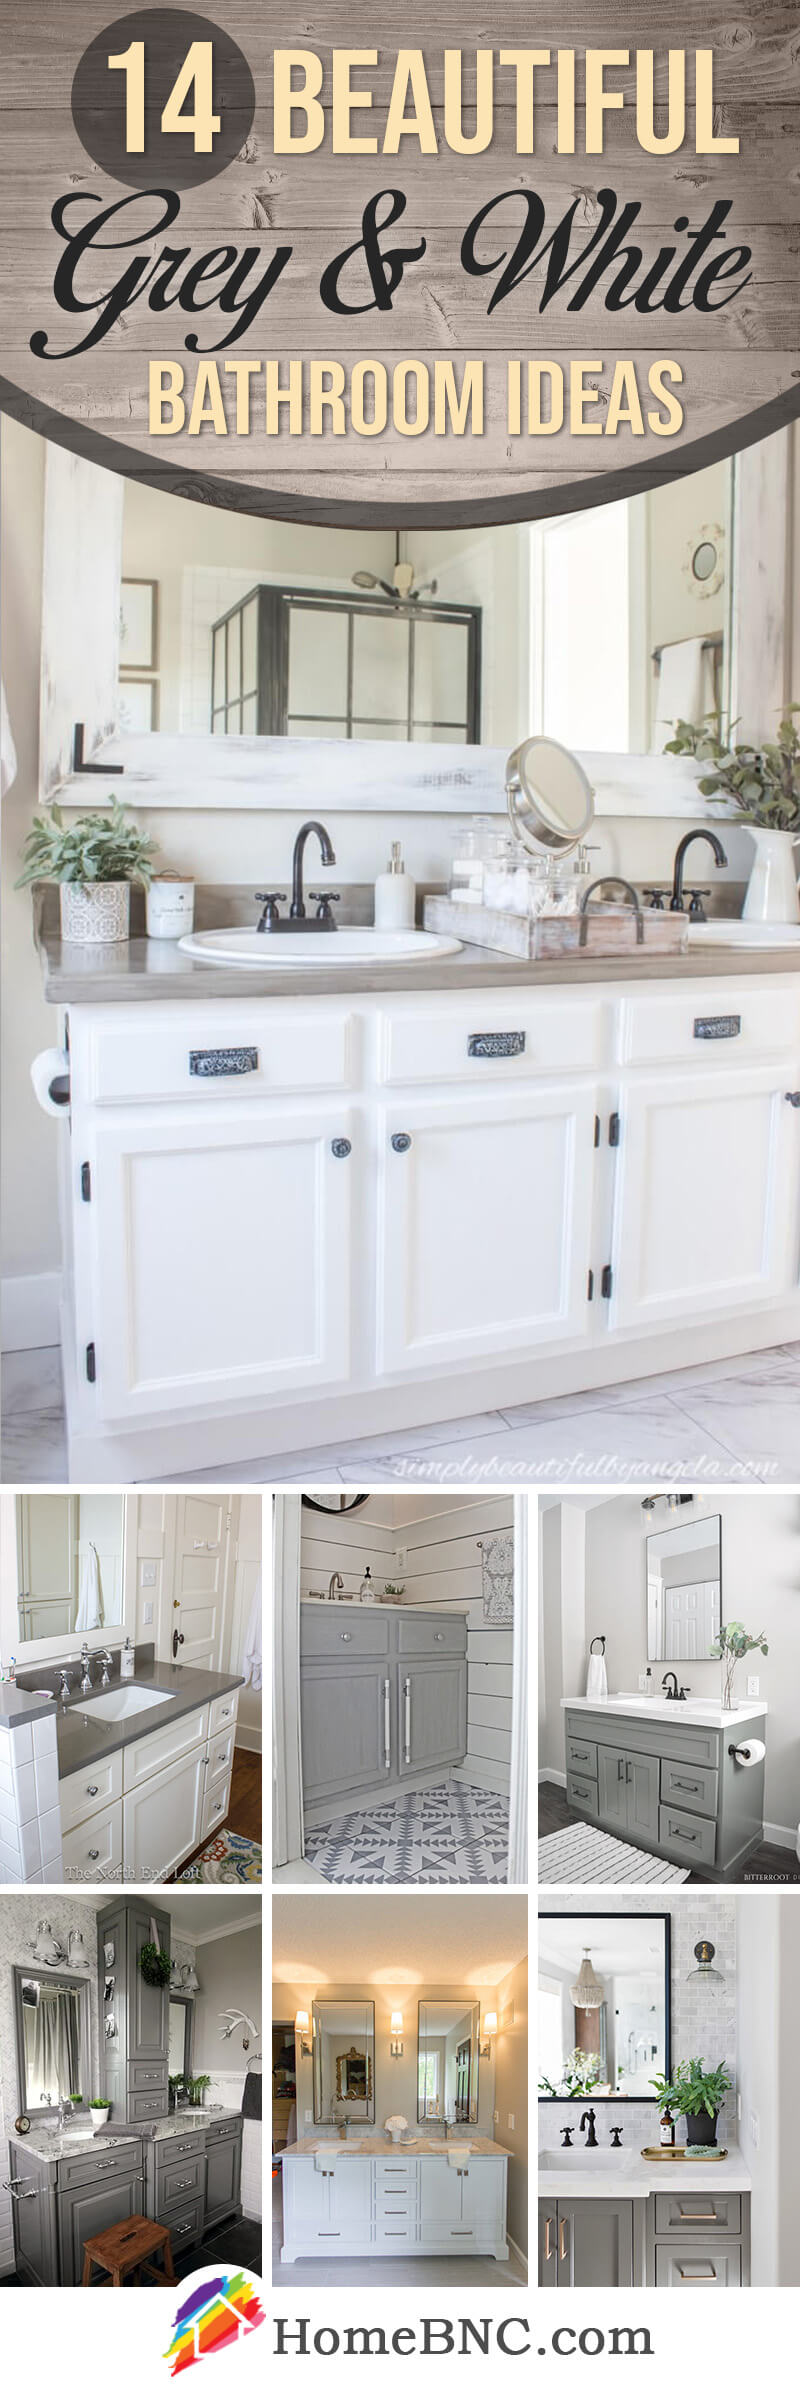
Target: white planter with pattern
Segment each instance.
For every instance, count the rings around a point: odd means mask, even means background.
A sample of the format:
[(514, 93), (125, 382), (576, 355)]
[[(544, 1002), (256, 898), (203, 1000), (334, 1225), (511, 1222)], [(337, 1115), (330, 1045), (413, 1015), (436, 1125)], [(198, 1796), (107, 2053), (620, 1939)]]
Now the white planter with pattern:
[(62, 936), (65, 941), (95, 944), (126, 941), (129, 936), (130, 902), (130, 882), (110, 882), (87, 885), (65, 882), (60, 884), (60, 912)]

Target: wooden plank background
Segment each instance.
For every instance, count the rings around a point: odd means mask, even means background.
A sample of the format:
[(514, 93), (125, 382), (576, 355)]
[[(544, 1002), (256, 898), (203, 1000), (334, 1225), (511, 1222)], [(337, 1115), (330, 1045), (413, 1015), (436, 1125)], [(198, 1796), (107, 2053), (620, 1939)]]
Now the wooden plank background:
[[(242, 152), (220, 176), (182, 195), (180, 217), (165, 239), (201, 251), (225, 239), (255, 242), (267, 261), (279, 241), (291, 241), (293, 257), (254, 326), (220, 355), (384, 359), (486, 357), (486, 424), (482, 439), (359, 435), (269, 438), (257, 425), (248, 439), (213, 432), (152, 440), (147, 429), (147, 362), (155, 354), (184, 361), (190, 389), (197, 362), (182, 347), (188, 328), (208, 343), (227, 327), (218, 309), (191, 319), (133, 302), (122, 325), (82, 358), (36, 359), (28, 344), (41, 327), (58, 349), (72, 344), (78, 320), (59, 314), (51, 283), (63, 247), (49, 220), (55, 200), (71, 189), (112, 201), (126, 194), (86, 156), (72, 122), (68, 100), (75, 66), (90, 41), (112, 20), (107, 0), (38, 0), (35, 9), (0, 0), (0, 327), (4, 404), (52, 436), (66, 417), (98, 459), (213, 503), (332, 521), (496, 519), (612, 495), (692, 468), (800, 411), (800, 20), (795, 0), (759, 0), (731, 19), (710, 24), (704, 0), (671, 0), (666, 42), (714, 50), (717, 131), (740, 137), (741, 155), (696, 158), (690, 134), (677, 155), (653, 160), (638, 150), (632, 109), (607, 114), (604, 157), (557, 156), (553, 105), (538, 109), (536, 156), (515, 156), (511, 70), (496, 70), (495, 140), (483, 156), (421, 158), (411, 142), (399, 157), (274, 157), (271, 133), (272, 40), (313, 49), (328, 63), (333, 47), (375, 47), (380, 63), (357, 78), (384, 108), (399, 42), (422, 46), (437, 125), (441, 126), (442, 50), (460, 45), (468, 101), (474, 49), (520, 46), (656, 48), (656, 91), (663, 107), (667, 54), (644, 0), (609, 10), (598, 0), (571, 0), (545, 29), (519, 0), (508, 0), (492, 27), (474, 0), (443, 14), (431, 39), (429, 8), (383, 9), (367, 25), (351, 0), (312, 5), (300, 28), (279, 26), (258, 0), (234, 0), (218, 14), (245, 52), (256, 82), (257, 114)], [(563, 299), (540, 314), (538, 273), (488, 317), (493, 278), (471, 279), (458, 263), (459, 236), (471, 215), (498, 191), (530, 187), (541, 193), (549, 231), (576, 196), (587, 234), (596, 220), (601, 187), (643, 203), (633, 232), (649, 261), (681, 212), (696, 226), (720, 196), (733, 201), (725, 243), (743, 239), (753, 248), (752, 281), (736, 300), (712, 317), (608, 314), (597, 300), (571, 315)], [(594, 438), (511, 439), (505, 426), (505, 354), (600, 358), (601, 419), (617, 355), (633, 355), (644, 394), (649, 357), (675, 355), (684, 365), (685, 426), (674, 439)], [(318, 296), (321, 265), (358, 238), (364, 200), (390, 184), (406, 191), (409, 207), (391, 239), (427, 237), (427, 256), (405, 276), (390, 316), (332, 317)], [(632, 95), (633, 67), (608, 78)]]

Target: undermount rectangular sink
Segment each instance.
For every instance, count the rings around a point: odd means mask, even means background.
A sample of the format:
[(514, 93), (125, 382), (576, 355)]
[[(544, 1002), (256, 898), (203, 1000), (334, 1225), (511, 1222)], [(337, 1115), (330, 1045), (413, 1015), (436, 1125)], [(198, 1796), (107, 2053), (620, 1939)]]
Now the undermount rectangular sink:
[(179, 940), (181, 950), (201, 961), (249, 969), (351, 969), (357, 965), (410, 963), (435, 959), (460, 951), (459, 939), (418, 930), (380, 930), (373, 927), (345, 927), (332, 932), (286, 931), (262, 934), (252, 928), (234, 928), (192, 933)]
[(172, 1701), (176, 1695), (169, 1692), (129, 1684), (100, 1695), (70, 1704), (72, 1709), (105, 1721), (117, 1721), (136, 1714), (158, 1704)]

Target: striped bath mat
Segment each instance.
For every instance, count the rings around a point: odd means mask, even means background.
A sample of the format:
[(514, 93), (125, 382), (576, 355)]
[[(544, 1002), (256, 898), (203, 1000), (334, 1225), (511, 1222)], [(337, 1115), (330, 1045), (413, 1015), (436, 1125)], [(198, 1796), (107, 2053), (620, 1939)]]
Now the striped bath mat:
[(617, 1886), (648, 1884), (679, 1884), (686, 1881), (690, 1870), (678, 1867), (596, 1828), (578, 1823), (540, 1839), (538, 1846), (538, 1884), (581, 1885), (599, 1883)]

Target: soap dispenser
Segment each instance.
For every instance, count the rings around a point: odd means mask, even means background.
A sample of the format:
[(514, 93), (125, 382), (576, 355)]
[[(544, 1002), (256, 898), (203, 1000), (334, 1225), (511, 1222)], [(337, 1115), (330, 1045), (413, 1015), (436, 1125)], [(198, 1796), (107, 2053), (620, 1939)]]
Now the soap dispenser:
[(415, 927), (416, 885), (414, 880), (405, 870), (399, 842), (393, 842), (388, 868), (375, 879), (374, 924), (377, 929), (396, 930)]
[(132, 1678), (135, 1670), (135, 1651), (130, 1641), (130, 1637), (126, 1637), (125, 1644), (120, 1654), (120, 1679)]
[(376, 1594), (369, 1565), (365, 1569), (365, 1573), (361, 1583), (359, 1599), (362, 1604), (376, 1602)]

